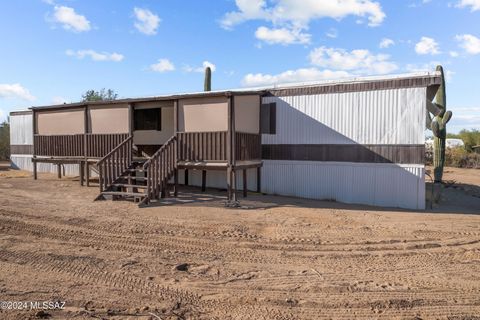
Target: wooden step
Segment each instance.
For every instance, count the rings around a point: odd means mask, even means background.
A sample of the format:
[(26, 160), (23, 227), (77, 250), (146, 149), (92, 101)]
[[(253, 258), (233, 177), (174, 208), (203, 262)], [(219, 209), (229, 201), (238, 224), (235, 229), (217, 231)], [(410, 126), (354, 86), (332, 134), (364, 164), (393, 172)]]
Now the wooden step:
[(117, 187), (134, 188), (145, 189), (148, 187), (145, 185), (137, 185), (131, 184), (117, 183), (113, 183), (115, 184), (112, 184), (112, 186)]
[(147, 180), (147, 177), (139, 177), (123, 175), (118, 179), (128, 180), (128, 179), (140, 181), (144, 181)]
[(140, 172), (144, 173), (142, 172), (147, 172), (142, 169), (144, 168), (129, 168), (131, 169), (127, 169), (126, 172), (131, 172), (133, 173)]
[(104, 191), (100, 193), (103, 195), (117, 196), (128, 197), (144, 197), (147, 195), (143, 193), (124, 192), (108, 191)]

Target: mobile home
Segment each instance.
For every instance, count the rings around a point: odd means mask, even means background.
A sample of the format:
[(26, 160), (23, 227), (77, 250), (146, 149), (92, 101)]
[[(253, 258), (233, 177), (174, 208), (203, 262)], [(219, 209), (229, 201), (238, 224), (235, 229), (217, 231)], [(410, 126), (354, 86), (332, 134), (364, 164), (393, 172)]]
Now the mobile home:
[(229, 199), (234, 199), (237, 189), (257, 191), (263, 193), (373, 205), (420, 209), (425, 207), (425, 169), (424, 164), (425, 142), (424, 134), (427, 111), (442, 80), (439, 72), (382, 77), (375, 77), (248, 89), (192, 93), (100, 102), (91, 102), (35, 107), (27, 111), (11, 113), (11, 133), (12, 166), (32, 171), (36, 179), (38, 172), (55, 172), (79, 175), (81, 182), (89, 183), (92, 175), (99, 175), (100, 196), (133, 197), (145, 204), (165, 195), (172, 185), (175, 195), (180, 184), (227, 188)]

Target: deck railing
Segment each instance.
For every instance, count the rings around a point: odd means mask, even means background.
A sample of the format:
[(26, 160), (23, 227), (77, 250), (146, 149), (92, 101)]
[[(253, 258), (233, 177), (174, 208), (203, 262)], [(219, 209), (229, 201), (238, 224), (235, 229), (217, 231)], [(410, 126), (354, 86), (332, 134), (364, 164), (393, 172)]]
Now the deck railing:
[(257, 160), (261, 159), (261, 135), (259, 134), (246, 133), (240, 132), (235, 132), (235, 159), (240, 161), (245, 160)]
[(100, 191), (103, 191), (107, 189), (129, 168), (132, 163), (133, 138), (134, 137), (130, 136), (122, 142), (101, 159), (97, 162), (97, 166), (99, 173), (99, 177)]
[(168, 181), (174, 173), (177, 166), (177, 136), (173, 136), (143, 165), (143, 169), (146, 173), (147, 179), (147, 189), (146, 196), (143, 201), (144, 204), (148, 204), (151, 199), (158, 199), (161, 192), (166, 190)]
[(179, 160), (192, 161), (223, 161), (227, 160), (227, 131), (220, 131), (218, 132), (181, 132), (177, 134), (178, 138), (178, 156)]
[(71, 135), (34, 135), (34, 154), (40, 156), (63, 157), (84, 157), (85, 153), (84, 142), (84, 134), (75, 134)]
[[(227, 153), (228, 131), (220, 131), (218, 132), (181, 132), (177, 134), (178, 138), (178, 159), (185, 161), (225, 161), (229, 159)], [(261, 159), (261, 134), (235, 132), (235, 156), (236, 160), (254, 160)]]
[(34, 154), (37, 156), (62, 157), (79, 157), (102, 158), (129, 136), (128, 132), (118, 134), (83, 134), (61, 135), (40, 135), (36, 134), (34, 137)]
[(117, 146), (122, 142), (129, 137), (129, 133), (122, 133), (118, 134), (86, 134), (86, 156), (92, 158), (100, 158), (106, 155)]

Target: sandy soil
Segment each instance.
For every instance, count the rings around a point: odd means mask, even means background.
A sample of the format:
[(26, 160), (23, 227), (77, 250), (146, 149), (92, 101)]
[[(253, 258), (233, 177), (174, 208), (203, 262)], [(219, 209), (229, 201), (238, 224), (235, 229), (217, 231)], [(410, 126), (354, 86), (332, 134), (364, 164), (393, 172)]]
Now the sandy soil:
[[(0, 319), (32, 319), (46, 317), (57, 319), (377, 319), (480, 319), (480, 214), (480, 199), (457, 188), (445, 188), (445, 199), (450, 199), (448, 206), (437, 205), (429, 212), (412, 212), (252, 194), (239, 210), (223, 208), (224, 193), (210, 190), (204, 194), (195, 189), (183, 189), (180, 198), (164, 205), (141, 209), (129, 202), (92, 201), (97, 194), (97, 187), (82, 187), (72, 179), (57, 180), (53, 175), (42, 175), (34, 182), (28, 173), (3, 171), (0, 177), (0, 301), (67, 301), (65, 310), (20, 310), (0, 310)], [(480, 186), (480, 170), (452, 171), (457, 180), (468, 179), (470, 185)]]

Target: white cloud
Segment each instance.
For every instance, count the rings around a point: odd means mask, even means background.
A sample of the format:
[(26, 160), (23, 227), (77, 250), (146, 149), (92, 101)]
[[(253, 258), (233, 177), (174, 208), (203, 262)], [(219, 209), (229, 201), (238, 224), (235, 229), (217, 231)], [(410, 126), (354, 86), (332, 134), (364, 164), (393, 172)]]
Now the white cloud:
[(379, 46), (379, 47), (383, 49), (388, 48), (391, 46), (395, 45), (395, 42), (391, 39), (387, 38), (383, 38), (380, 43)]
[(326, 36), (330, 38), (334, 39), (338, 37), (338, 30), (334, 28), (330, 28), (330, 30), (325, 33)]
[(264, 29), (257, 29), (256, 34), (263, 33), (263, 37), (257, 37), (270, 43), (293, 44), (299, 44), (309, 43), (311, 36), (303, 31), (307, 30), (311, 21), (316, 19), (329, 18), (340, 20), (348, 16), (354, 16), (368, 19), (368, 25), (373, 27), (381, 24), (386, 16), (379, 3), (371, 0), (279, 0), (266, 2), (266, 0), (235, 0), (237, 10), (226, 13), (220, 23), (223, 28), (230, 29), (243, 22), (251, 20), (261, 20), (271, 22), (274, 28), (261, 27)]
[(82, 59), (86, 57), (90, 57), (93, 61), (108, 61), (119, 62), (123, 60), (124, 56), (121, 54), (117, 53), (99, 52), (90, 49), (88, 50), (80, 50), (76, 51), (72, 50), (67, 50), (65, 55), (77, 57), (78, 59)]
[(480, 0), (460, 0), (458, 4), (456, 5), (459, 7), (471, 7), (471, 11), (475, 11), (480, 10)]
[(134, 13), (136, 20), (134, 24), (135, 28), (142, 33), (149, 35), (155, 35), (161, 20), (158, 15), (153, 13), (147, 9), (143, 9), (135, 7), (134, 9)]
[(84, 16), (76, 13), (74, 9), (70, 7), (62, 6), (55, 6), (54, 8), (53, 21), (61, 24), (64, 29), (76, 32), (80, 32), (89, 31), (91, 28), (90, 21)]
[(463, 34), (465, 35), (458, 35), (456, 36), (456, 40), (460, 42), (460, 46), (469, 54), (476, 55), (476, 54), (480, 54), (480, 39), (472, 35), (468, 34)]
[(335, 70), (341, 70), (350, 71), (356, 74), (385, 74), (390, 73), (398, 69), (398, 66), (393, 62), (389, 60), (391, 56), (384, 54), (372, 54), (369, 50), (361, 49), (353, 50), (349, 52), (343, 49), (322, 47), (320, 47), (311, 51), (309, 56), (311, 64), (318, 66)]
[(214, 72), (216, 71), (216, 65), (208, 61), (204, 61), (201, 67), (194, 67), (187, 65), (186, 64), (183, 68), (184, 71), (189, 72), (194, 72), (203, 73), (207, 67), (210, 67), (211, 71)]
[(450, 51), (449, 54), (451, 57), (455, 58), (459, 56), (459, 53), (455, 51)]
[[(423, 64), (419, 65), (415, 64), (407, 64), (405, 69), (409, 72), (430, 72), (436, 69), (437, 66), (443, 64), (439, 61), (430, 61), (430, 62)], [(445, 74), (445, 78), (447, 82), (452, 82), (452, 78), (455, 73), (454, 71), (444, 69)]]
[(15, 98), (28, 101), (32, 101), (36, 99), (29, 91), (29, 90), (25, 88), (21, 85), (17, 83), (15, 84), (0, 84), (0, 98)]
[(425, 55), (429, 54), (431, 55), (435, 55), (440, 53), (438, 43), (432, 38), (426, 37), (422, 37), (420, 41), (416, 44), (415, 49), (416, 53), (421, 55)]
[(275, 75), (258, 73), (256, 74), (248, 74), (243, 78), (242, 83), (245, 86), (263, 86), (273, 84), (284, 83), (299, 82), (314, 81), (344, 78), (351, 76), (348, 72), (344, 71), (320, 70), (316, 68), (303, 68), (295, 70), (289, 70)]
[(237, 11), (230, 12), (225, 15), (221, 22), (222, 26), (226, 28), (230, 28), (242, 22), (249, 20), (263, 20), (270, 21), (276, 24), (281, 23), (287, 23), (299, 27), (306, 27), (312, 19), (331, 18), (338, 20), (350, 15), (361, 17), (367, 17), (370, 26), (377, 26), (381, 24), (386, 16), (378, 2), (367, 0), (305, 0), (301, 1), (295, 0), (279, 0), (275, 1), (273, 6), (268, 7), (266, 0), (236, 0)]
[(306, 44), (310, 43), (311, 35), (306, 33), (302, 33), (300, 29), (290, 29), (284, 28), (270, 29), (264, 26), (261, 26), (256, 30), (255, 35), (256, 38), (265, 42), (269, 44), (279, 44), (286, 45), (298, 43), (302, 44)]
[(52, 104), (54, 105), (58, 105), (62, 104), (67, 103), (67, 100), (64, 98), (60, 96), (56, 96), (52, 98)]
[(164, 72), (173, 71), (175, 70), (175, 66), (174, 65), (170, 60), (166, 59), (159, 59), (157, 63), (155, 64), (150, 65), (150, 70), (157, 72), (163, 73)]

